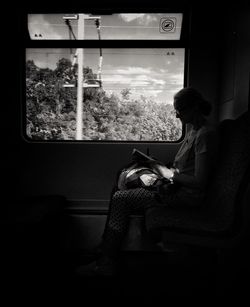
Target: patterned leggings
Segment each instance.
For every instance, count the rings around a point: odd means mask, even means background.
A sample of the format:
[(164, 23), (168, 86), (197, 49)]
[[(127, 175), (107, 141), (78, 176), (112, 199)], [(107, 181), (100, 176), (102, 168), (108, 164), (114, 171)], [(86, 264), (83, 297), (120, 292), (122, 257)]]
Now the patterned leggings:
[(123, 190), (119, 190), (113, 193), (111, 199), (109, 211), (103, 236), (103, 247), (104, 253), (113, 256), (117, 255), (119, 249), (122, 241), (126, 233), (129, 219), (129, 215), (136, 210), (141, 209), (145, 209), (154, 204), (156, 201), (154, 197), (154, 193), (145, 189), (141, 188), (137, 188), (135, 189)]
[(142, 188), (137, 188), (135, 189), (123, 190), (119, 190), (114, 193), (111, 201), (108, 219), (108, 226), (113, 229), (119, 232), (123, 232), (126, 231), (128, 222), (129, 215), (134, 211), (140, 209), (144, 209), (151, 205), (155, 202), (154, 194), (152, 192)]

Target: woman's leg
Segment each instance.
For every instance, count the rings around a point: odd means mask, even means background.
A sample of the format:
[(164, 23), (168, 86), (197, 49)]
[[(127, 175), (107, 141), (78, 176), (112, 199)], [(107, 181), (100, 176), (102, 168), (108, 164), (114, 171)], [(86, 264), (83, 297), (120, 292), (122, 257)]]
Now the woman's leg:
[(104, 231), (102, 237), (103, 239), (104, 237), (106, 232), (107, 226), (109, 222), (111, 209), (113, 195), (119, 190), (118, 185), (119, 178), (123, 170), (128, 168), (132, 165), (132, 161), (131, 163), (127, 164), (119, 169), (116, 174), (115, 179), (110, 195), (110, 199), (109, 203), (107, 219), (106, 220)]
[(109, 213), (107, 218), (107, 222), (105, 228), (102, 245), (102, 251), (104, 255), (110, 258), (115, 259), (119, 252), (122, 241), (126, 233), (128, 224), (129, 216), (134, 210), (140, 209), (144, 209), (151, 205), (155, 202), (154, 193), (145, 189), (141, 188), (135, 188), (137, 189), (123, 190), (119, 190), (114, 193), (111, 200), (110, 204)]

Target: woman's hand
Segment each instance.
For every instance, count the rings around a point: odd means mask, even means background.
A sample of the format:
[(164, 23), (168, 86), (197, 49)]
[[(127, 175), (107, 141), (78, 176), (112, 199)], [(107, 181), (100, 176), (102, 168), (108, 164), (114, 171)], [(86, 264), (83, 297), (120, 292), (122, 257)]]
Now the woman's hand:
[(173, 168), (172, 170), (166, 167), (167, 166), (160, 165), (156, 165), (155, 168), (158, 172), (159, 174), (165, 178), (169, 179), (173, 177), (174, 173)]

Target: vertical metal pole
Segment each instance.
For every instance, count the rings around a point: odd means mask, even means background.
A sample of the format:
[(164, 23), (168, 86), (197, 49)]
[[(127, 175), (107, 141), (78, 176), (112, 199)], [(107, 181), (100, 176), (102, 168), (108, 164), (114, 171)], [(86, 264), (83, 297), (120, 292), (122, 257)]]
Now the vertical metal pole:
[[(77, 95), (77, 104), (76, 125), (76, 140), (82, 140), (83, 116), (83, 94), (84, 96), (83, 87), (83, 71), (84, 53), (84, 49), (80, 48), (78, 50), (78, 74)], [(78, 40), (84, 39), (84, 14), (79, 14), (78, 21)]]

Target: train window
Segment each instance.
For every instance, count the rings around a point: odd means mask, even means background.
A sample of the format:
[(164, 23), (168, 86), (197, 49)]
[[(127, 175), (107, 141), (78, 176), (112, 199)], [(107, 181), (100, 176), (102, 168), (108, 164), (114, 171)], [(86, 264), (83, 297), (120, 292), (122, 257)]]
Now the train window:
[[(140, 13), (130, 13), (124, 14), (119, 14), (102, 15), (84, 14), (29, 14), (28, 17), (28, 26), (30, 38), (36, 40), (44, 40), (51, 39), (55, 40), (60, 39), (80, 39), (97, 40), (99, 37), (97, 29), (101, 26), (101, 36), (102, 40), (112, 39), (117, 40), (122, 40), (126, 39), (131, 40), (153, 40), (180, 40), (182, 21), (182, 13), (153, 13), (144, 14)], [(78, 30), (79, 26), (81, 22), (81, 28), (85, 28), (80, 35)]]
[[(83, 52), (84, 56), (84, 68), (82, 115), (81, 140), (124, 141), (176, 141), (180, 139), (182, 132), (180, 121), (176, 119), (173, 107), (173, 94), (183, 87), (184, 77), (184, 48), (169, 49), (127, 48), (112, 49), (104, 48), (102, 52), (103, 60), (101, 73), (99, 69), (100, 49), (84, 48)], [(26, 132), (29, 138), (36, 140), (75, 140), (77, 127), (77, 65), (74, 61), (74, 56), (79, 50), (35, 48), (37, 49), (26, 49), (26, 115), (27, 121)]]
[(92, 141), (159, 142), (176, 142), (180, 140), (183, 131), (181, 123), (176, 117), (173, 106), (173, 95), (184, 86), (185, 75), (184, 71), (186, 50), (183, 41), (183, 22), (184, 13), (162, 14), (123, 13), (102, 15), (86, 14), (28, 14), (29, 45), (25, 50), (25, 63), (26, 67), (25, 82), (25, 132), (29, 140), (40, 141)]

